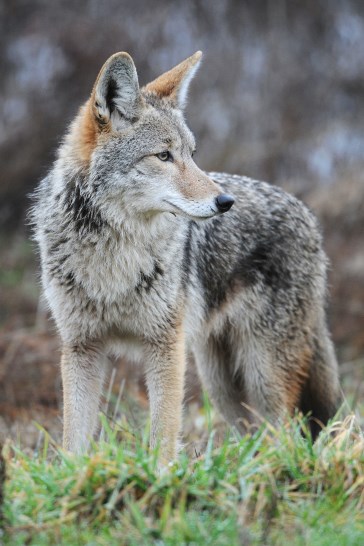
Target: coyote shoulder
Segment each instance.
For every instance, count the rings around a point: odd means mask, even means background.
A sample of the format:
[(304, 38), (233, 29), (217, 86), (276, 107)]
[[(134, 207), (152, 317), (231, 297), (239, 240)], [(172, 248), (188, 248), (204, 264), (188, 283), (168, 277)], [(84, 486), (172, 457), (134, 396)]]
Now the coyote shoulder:
[(314, 436), (336, 411), (339, 395), (337, 363), (325, 320), (326, 260), (317, 223), (310, 211), (299, 201), (276, 187), (240, 176), (202, 172), (192, 158), (196, 142), (183, 117), (188, 87), (202, 56), (198, 52), (141, 89), (134, 64), (128, 53), (115, 53), (101, 69), (90, 97), (73, 122), (50, 172), (39, 186), (32, 215), (41, 256), (43, 288), (62, 340), (62, 371), (64, 402), (64, 447), (77, 453), (85, 449), (95, 430), (104, 376), (103, 354), (113, 350), (145, 361), (151, 416), (151, 447), (161, 443), (162, 463), (175, 457), (181, 425), (185, 363), (188, 354), (194, 355), (203, 385), (223, 417), (242, 433), (259, 415), (276, 424), (297, 408), (311, 415)]

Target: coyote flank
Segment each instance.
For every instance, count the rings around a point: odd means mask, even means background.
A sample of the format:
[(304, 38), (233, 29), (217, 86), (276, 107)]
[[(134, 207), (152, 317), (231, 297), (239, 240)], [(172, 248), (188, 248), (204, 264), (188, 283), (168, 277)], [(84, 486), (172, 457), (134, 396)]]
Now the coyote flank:
[(64, 448), (78, 453), (84, 450), (95, 431), (104, 375), (104, 354), (112, 352), (145, 361), (151, 416), (151, 447), (161, 443), (161, 465), (175, 457), (180, 434), (186, 354), (193, 354), (203, 384), (224, 419), (243, 433), (258, 414), (276, 424), (297, 408), (312, 415), (312, 432), (314, 437), (336, 410), (339, 398), (337, 363), (325, 321), (326, 261), (316, 220), (302, 203), (278, 188), (245, 177), (202, 172), (193, 161), (195, 141), (182, 116), (188, 88), (202, 57), (199, 51), (140, 90), (135, 65), (127, 52), (113, 55), (102, 68), (88, 101), (82, 106), (62, 144), (52, 170), (39, 186), (32, 215), (41, 256), (43, 288), (63, 342), (62, 371), (64, 402)]

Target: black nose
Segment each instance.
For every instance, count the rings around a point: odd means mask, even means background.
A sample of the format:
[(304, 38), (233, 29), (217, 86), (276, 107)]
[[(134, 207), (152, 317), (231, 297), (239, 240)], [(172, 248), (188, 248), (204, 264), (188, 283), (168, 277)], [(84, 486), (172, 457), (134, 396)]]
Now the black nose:
[(224, 213), (222, 212), (227, 212), (232, 206), (234, 204), (235, 200), (231, 195), (225, 194), (220, 194), (220, 195), (216, 197), (215, 201), (219, 212)]

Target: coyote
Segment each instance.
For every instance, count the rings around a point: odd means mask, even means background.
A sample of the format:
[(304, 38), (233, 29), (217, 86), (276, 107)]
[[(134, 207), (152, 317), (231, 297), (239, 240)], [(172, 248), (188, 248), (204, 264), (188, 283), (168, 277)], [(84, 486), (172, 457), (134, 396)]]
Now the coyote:
[(32, 216), (40, 251), (44, 292), (61, 337), (63, 346), (61, 363), (64, 401), (64, 448), (74, 452), (83, 452), (95, 432), (105, 370), (104, 355), (111, 352), (144, 361), (151, 414), (151, 448), (160, 444), (162, 465), (176, 457), (181, 423), (186, 355), (193, 354), (204, 387), (226, 421), (243, 433), (260, 416), (276, 424), (297, 409), (311, 414), (314, 437), (337, 409), (339, 394), (337, 363), (325, 320), (326, 260), (316, 219), (302, 203), (279, 188), (241, 176), (201, 171), (194, 161), (195, 140), (183, 117), (189, 85), (199, 65), (200, 51), (140, 89), (133, 59), (124, 51), (111, 56), (101, 68), (88, 101), (81, 107), (64, 140), (53, 167), (36, 192)]

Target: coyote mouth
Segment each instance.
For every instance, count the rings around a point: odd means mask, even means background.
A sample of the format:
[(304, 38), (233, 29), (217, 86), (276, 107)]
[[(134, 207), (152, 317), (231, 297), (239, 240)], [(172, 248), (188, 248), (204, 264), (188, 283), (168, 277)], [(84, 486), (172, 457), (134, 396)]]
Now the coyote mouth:
[[(198, 219), (208, 219), (213, 217), (216, 216), (217, 212), (214, 208), (210, 206), (209, 209), (210, 207), (211, 214), (206, 214), (200, 215), (188, 212), (181, 207), (168, 200), (163, 201), (172, 207), (178, 212), (184, 216), (189, 218)], [(174, 213), (171, 211), (167, 211), (172, 213)]]

